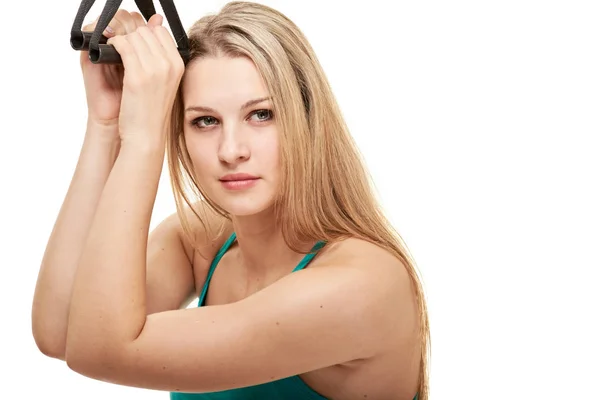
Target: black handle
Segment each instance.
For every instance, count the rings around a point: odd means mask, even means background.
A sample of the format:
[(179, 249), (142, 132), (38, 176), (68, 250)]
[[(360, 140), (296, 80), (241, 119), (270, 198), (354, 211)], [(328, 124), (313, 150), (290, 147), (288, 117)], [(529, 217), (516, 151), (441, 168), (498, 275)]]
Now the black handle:
[[(73, 49), (80, 51), (88, 51), (90, 47), (90, 44), (93, 32), (72, 32), (71, 34), (70, 43)], [(108, 39), (103, 35), (99, 39), (99, 44), (106, 44)]]
[[(81, 0), (81, 4), (72, 27), (70, 41), (72, 49), (79, 50), (89, 51), (89, 57), (91, 62), (97, 64), (122, 64), (122, 60), (114, 46), (106, 44), (108, 39), (102, 33), (116, 13), (122, 1), (123, 0), (106, 0), (106, 4), (99, 18), (94, 32), (85, 32), (81, 31), (84, 18), (96, 0)], [(160, 0), (161, 5), (166, 16), (177, 44), (179, 53), (185, 64), (189, 59), (189, 42), (174, 4), (172, 0)], [(156, 13), (153, 0), (134, 0), (142, 14), (147, 21)]]
[[(90, 61), (95, 64), (122, 64), (122, 59), (121, 57), (113, 45), (104, 44), (100, 44), (97, 49), (89, 49), (89, 55)], [(189, 59), (189, 50), (185, 49), (178, 49), (179, 53), (183, 60)]]

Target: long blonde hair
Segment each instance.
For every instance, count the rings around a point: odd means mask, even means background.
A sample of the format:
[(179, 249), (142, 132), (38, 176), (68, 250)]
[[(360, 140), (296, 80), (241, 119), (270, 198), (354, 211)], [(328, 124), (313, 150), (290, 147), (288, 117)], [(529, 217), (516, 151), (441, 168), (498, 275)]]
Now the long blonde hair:
[[(275, 204), (275, 212), (286, 242), (291, 249), (300, 253), (303, 242), (323, 240), (332, 243), (351, 237), (366, 240), (386, 249), (400, 259), (410, 274), (418, 304), (420, 319), (420, 345), (419, 400), (428, 400), (429, 321), (424, 294), (415, 263), (402, 239), (387, 219), (376, 198), (373, 184), (354, 141), (351, 136), (324, 72), (312, 48), (303, 34), (293, 22), (280, 12), (261, 4), (235, 1), (224, 6), (218, 14), (210, 14), (197, 21), (188, 32), (191, 50), (190, 62), (197, 58), (223, 55), (233, 57), (247, 57), (253, 61), (263, 79), (272, 98), (275, 118), (281, 135), (282, 178)], [(199, 222), (204, 223), (193, 206), (194, 201), (203, 201), (214, 211), (229, 219), (228, 213), (208, 197), (199, 185), (185, 143), (183, 132), (183, 102), (180, 90), (174, 105), (171, 128), (167, 144), (169, 170), (177, 208), (185, 232), (194, 242), (194, 233), (184, 211), (185, 203), (194, 212)]]

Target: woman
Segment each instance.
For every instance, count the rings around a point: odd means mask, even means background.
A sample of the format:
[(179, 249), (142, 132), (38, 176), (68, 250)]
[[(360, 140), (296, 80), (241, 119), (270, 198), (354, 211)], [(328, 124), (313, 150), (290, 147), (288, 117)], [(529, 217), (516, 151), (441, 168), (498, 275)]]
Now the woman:
[[(368, 182), (368, 177), (315, 54), (298, 28), (282, 14), (264, 5), (233, 1), (216, 14), (201, 18), (190, 30), (191, 60), (185, 67), (159, 14), (146, 23), (139, 14), (119, 10), (105, 33), (122, 57), (124, 69), (92, 64), (81, 54), (89, 111), (88, 127), (78, 166), (44, 255), (33, 305), (33, 334), (42, 353), (65, 360), (71, 369), (88, 377), (113, 383), (171, 392), (171, 399), (398, 399), (427, 398), (428, 319), (422, 289), (411, 258), (377, 204)], [(166, 150), (178, 210), (148, 234), (151, 215)], [(199, 297), (199, 307), (185, 308), (194, 297)]]

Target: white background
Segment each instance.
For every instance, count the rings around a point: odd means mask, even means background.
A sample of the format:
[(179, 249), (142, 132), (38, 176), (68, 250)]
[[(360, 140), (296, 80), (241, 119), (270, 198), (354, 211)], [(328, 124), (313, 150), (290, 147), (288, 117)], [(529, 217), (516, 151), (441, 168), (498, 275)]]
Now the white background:
[[(433, 399), (600, 399), (599, 295), (597, 291), (600, 263), (599, 161), (600, 105), (600, 7), (596, 1), (363, 1), (263, 1), (280, 10), (298, 24), (315, 48), (370, 169), (386, 211), (410, 247), (424, 277), (430, 311), (432, 338), (431, 386)], [(62, 362), (41, 355), (31, 335), (31, 301), (43, 251), (75, 166), (84, 134), (86, 109), (77, 53), (68, 46), (70, 28), (79, 0), (4, 2), (1, 25), (0, 235), (2, 381), (0, 398), (122, 399), (167, 399), (169, 394), (106, 384), (76, 374)], [(225, 1), (176, 1), (185, 29), (205, 13), (217, 11)], [(165, 168), (151, 227), (175, 210)], [(98, 1), (88, 18), (95, 18), (105, 1)], [(135, 9), (134, 1), (124, 1), (123, 8)]]

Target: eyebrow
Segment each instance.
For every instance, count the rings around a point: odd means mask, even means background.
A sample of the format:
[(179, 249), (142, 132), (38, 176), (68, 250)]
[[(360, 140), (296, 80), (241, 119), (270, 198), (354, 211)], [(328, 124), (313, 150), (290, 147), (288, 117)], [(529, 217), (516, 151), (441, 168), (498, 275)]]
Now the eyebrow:
[[(272, 97), (268, 96), (269, 97), (264, 97), (251, 100), (250, 100), (243, 104), (240, 108), (240, 110), (243, 110), (252, 106), (259, 103), (272, 99)], [(217, 111), (209, 107), (205, 106), (192, 106), (185, 109), (185, 112), (196, 111), (210, 112), (217, 113)]]

